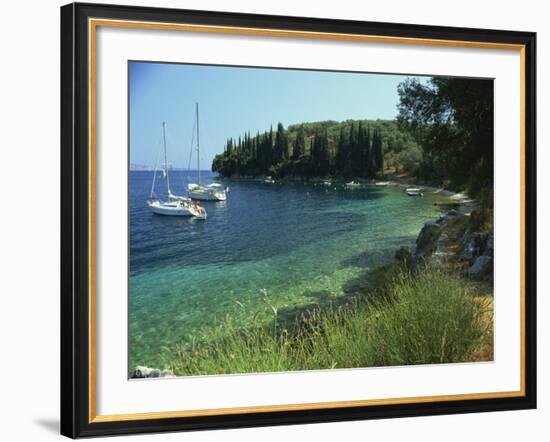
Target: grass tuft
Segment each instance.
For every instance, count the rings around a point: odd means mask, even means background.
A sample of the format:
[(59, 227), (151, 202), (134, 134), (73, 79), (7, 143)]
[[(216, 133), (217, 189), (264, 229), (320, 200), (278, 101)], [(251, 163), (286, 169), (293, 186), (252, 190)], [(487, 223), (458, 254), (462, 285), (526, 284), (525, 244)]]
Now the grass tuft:
[(373, 276), (375, 283), (370, 296), (361, 299), (357, 298), (347, 304), (316, 309), (305, 312), (288, 325), (278, 320), (278, 308), (272, 304), (266, 291), (261, 292), (266, 306), (274, 317), (269, 325), (241, 328), (234, 326), (229, 317), (223, 321), (210, 341), (177, 350), (178, 361), (173, 368), (177, 375), (200, 375), (382, 366), (462, 362), (492, 359), (492, 302), (481, 302), (477, 287), (459, 276), (436, 270), (426, 271), (416, 277), (402, 273), (395, 266), (379, 269)]

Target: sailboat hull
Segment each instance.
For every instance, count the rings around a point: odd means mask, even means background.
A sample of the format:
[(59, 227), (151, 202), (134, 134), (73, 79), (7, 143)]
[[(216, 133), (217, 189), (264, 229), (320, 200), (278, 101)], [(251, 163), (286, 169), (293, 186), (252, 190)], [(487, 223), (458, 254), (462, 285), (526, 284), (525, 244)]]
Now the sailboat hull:
[(174, 216), (187, 217), (196, 216), (192, 208), (184, 204), (175, 203), (165, 203), (158, 201), (152, 201), (147, 204), (155, 214), (167, 216)]
[(189, 197), (196, 200), (211, 201), (226, 201), (226, 194), (225, 190), (219, 190), (218, 188), (212, 187), (203, 186), (203, 185), (192, 184), (188, 186), (188, 191)]
[(215, 195), (208, 192), (192, 191), (188, 193), (190, 194), (189, 195), (192, 199), (206, 201), (224, 201), (226, 200), (226, 196), (225, 194)]

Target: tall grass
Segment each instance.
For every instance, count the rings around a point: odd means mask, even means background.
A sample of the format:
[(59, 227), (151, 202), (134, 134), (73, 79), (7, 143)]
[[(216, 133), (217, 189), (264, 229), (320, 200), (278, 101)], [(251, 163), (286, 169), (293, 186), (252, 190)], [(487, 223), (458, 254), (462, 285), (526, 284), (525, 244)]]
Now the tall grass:
[(375, 295), (337, 307), (319, 308), (303, 314), (291, 324), (278, 323), (277, 308), (269, 302), (267, 293), (263, 294), (267, 307), (273, 312), (273, 322), (267, 326), (244, 328), (235, 327), (228, 318), (221, 324), (212, 340), (184, 349), (178, 349), (178, 362), (173, 368), (177, 375), (187, 375), (288, 371), (297, 370), (361, 367), (459, 362), (492, 358), (492, 351), (485, 351), (488, 346), (492, 349), (492, 320), (487, 321), (487, 304), (480, 302), (474, 287), (460, 277), (437, 270), (427, 271), (416, 277), (396, 272), (392, 269), (379, 276)]

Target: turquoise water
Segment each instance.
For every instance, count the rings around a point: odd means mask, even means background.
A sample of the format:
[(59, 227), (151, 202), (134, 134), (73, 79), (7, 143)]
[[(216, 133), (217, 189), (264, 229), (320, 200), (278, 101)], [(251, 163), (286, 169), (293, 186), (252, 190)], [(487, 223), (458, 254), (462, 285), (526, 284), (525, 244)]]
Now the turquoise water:
[[(270, 303), (278, 309), (280, 315), (288, 315), (305, 307), (333, 301), (354, 291), (357, 287), (357, 278), (370, 268), (390, 261), (400, 245), (412, 245), (422, 225), (441, 214), (435, 203), (437, 196), (428, 194), (421, 198), (409, 198), (400, 188), (368, 186), (359, 190), (300, 183), (271, 184), (247, 181), (227, 181), (230, 191), (227, 202), (203, 202), (209, 216), (206, 221), (174, 217), (164, 217), (152, 214), (145, 203), (149, 195), (152, 177), (152, 172), (130, 172), (130, 242), (129, 319), (130, 343), (129, 370), (139, 364), (163, 368), (173, 357), (175, 346), (205, 339), (226, 317), (238, 325), (248, 326), (254, 321), (266, 320), (271, 316), (263, 299), (262, 290), (267, 291)], [(172, 188), (181, 193), (185, 182), (184, 172), (173, 172), (171, 176)], [(206, 183), (213, 175), (206, 173)]]

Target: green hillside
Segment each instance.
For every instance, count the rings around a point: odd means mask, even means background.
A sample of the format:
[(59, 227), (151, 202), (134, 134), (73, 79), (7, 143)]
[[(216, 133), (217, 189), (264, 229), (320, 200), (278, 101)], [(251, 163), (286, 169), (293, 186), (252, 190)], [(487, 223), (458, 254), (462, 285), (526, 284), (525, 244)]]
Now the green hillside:
[(342, 122), (332, 121), (311, 122), (291, 125), (285, 129), (280, 122), (276, 128), (266, 132), (253, 135), (246, 133), (237, 139), (228, 139), (224, 147), (224, 153), (218, 155), (214, 158), (212, 169), (224, 177), (241, 176), (253, 177), (263, 175), (271, 175), (277, 177), (321, 177), (332, 176), (350, 178), (374, 178), (389, 169), (398, 172), (413, 172), (419, 165), (422, 159), (421, 149), (409, 133), (400, 129), (394, 120), (347, 120)]
[(442, 78), (435, 77), (426, 82), (408, 79), (398, 85), (399, 102), (397, 120), (367, 120), (327, 121), (294, 124), (285, 129), (280, 122), (276, 128), (261, 134), (244, 134), (237, 139), (228, 139), (222, 153), (214, 158), (212, 169), (224, 177), (271, 175), (275, 177), (314, 177), (375, 178), (387, 173), (404, 173), (428, 183), (450, 187), (456, 190), (467, 190), (471, 196), (491, 195), (493, 186), (494, 142), (494, 107), (493, 79)]

